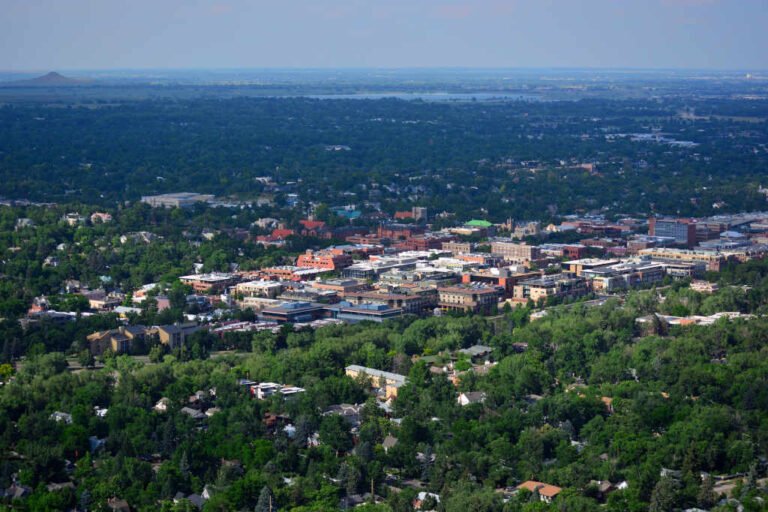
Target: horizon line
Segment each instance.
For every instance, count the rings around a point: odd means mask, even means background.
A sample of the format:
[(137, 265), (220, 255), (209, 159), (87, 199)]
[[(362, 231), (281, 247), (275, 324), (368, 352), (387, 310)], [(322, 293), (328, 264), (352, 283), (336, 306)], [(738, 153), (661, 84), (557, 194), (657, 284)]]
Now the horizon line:
[(623, 67), (579, 66), (467, 66), (455, 66), (301, 66), (249, 66), (215, 67), (95, 67), (62, 67), (14, 69), (0, 68), (0, 73), (39, 73), (62, 72), (83, 72), (88, 71), (97, 72), (120, 71), (568, 71), (637, 72), (713, 72), (768, 73), (768, 68), (684, 67), (637, 67), (629, 66)]

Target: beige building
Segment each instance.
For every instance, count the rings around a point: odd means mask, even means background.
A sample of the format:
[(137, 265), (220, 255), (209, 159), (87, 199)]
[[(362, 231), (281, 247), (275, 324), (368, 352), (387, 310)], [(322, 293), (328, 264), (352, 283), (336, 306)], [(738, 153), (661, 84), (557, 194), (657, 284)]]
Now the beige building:
[(725, 259), (722, 254), (713, 252), (696, 250), (667, 248), (649, 248), (638, 251), (638, 256), (649, 256), (651, 259), (661, 261), (686, 262), (700, 262), (706, 264), (708, 270), (718, 272)]
[(489, 312), (493, 307), (498, 305), (500, 299), (503, 295), (503, 289), (498, 287), (473, 286), (455, 286), (438, 288), (438, 306), (441, 310), (446, 311), (479, 312)]
[(134, 342), (143, 340), (149, 331), (144, 326), (138, 325), (133, 326), (121, 327), (117, 329), (96, 332), (87, 336), (88, 343), (90, 352), (95, 356), (102, 355), (105, 351), (109, 350), (115, 354), (130, 354), (133, 350)]
[(700, 293), (706, 293), (710, 294), (715, 292), (719, 289), (719, 285), (716, 283), (712, 283), (707, 281), (701, 280), (695, 280), (691, 282), (690, 287), (693, 290)]
[(507, 241), (492, 241), (491, 246), (491, 252), (501, 256), (507, 261), (523, 263), (539, 259), (541, 255), (539, 248), (535, 246)]
[(187, 340), (187, 337), (200, 329), (196, 324), (176, 324), (174, 325), (167, 325), (155, 327), (151, 330), (152, 334), (156, 334), (161, 344), (165, 345), (172, 349), (179, 348), (185, 345)]
[(240, 283), (235, 286), (234, 290), (237, 297), (240, 298), (258, 297), (265, 298), (274, 299), (283, 291), (283, 287), (282, 283), (273, 281), (250, 281), (248, 282)]
[(451, 242), (442, 242), (442, 250), (450, 251), (453, 255), (468, 254), (472, 252), (472, 244), (468, 242), (449, 241)]
[(408, 381), (405, 376), (389, 372), (361, 366), (357, 365), (351, 365), (346, 367), (345, 371), (346, 375), (354, 379), (361, 378), (365, 378), (369, 380), (371, 386), (381, 388), (385, 390), (386, 398), (396, 397), (399, 389)]

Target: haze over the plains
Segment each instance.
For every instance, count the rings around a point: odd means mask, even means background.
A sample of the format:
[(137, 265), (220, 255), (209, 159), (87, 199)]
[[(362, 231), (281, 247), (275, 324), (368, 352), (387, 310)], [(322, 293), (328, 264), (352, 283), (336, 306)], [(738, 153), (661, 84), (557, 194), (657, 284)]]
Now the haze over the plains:
[(19, 70), (141, 68), (313, 67), (550, 67), (768, 69), (768, 0), (195, 0), (1, 0), (0, 9), (0, 70)]

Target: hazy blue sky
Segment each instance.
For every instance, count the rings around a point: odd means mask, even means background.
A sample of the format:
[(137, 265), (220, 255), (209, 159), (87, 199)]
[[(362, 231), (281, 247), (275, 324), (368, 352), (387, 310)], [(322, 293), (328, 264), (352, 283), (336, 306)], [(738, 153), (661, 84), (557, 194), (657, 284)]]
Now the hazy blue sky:
[(0, 70), (26, 70), (118, 68), (337, 67), (430, 67), (435, 66), (510, 67), (658, 67), (768, 69), (768, 0), (0, 0)]

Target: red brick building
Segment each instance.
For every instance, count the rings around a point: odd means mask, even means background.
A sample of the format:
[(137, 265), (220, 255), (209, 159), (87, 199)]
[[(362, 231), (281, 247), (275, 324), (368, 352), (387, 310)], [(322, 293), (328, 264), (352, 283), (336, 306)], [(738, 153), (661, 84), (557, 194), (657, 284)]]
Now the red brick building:
[(336, 271), (352, 265), (353, 261), (352, 257), (346, 254), (334, 254), (328, 251), (316, 252), (307, 249), (307, 252), (299, 256), (297, 262), (297, 267), (308, 268), (316, 268), (331, 271)]

